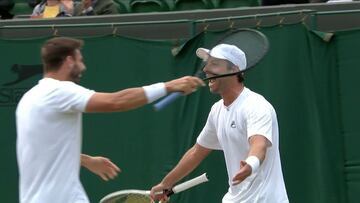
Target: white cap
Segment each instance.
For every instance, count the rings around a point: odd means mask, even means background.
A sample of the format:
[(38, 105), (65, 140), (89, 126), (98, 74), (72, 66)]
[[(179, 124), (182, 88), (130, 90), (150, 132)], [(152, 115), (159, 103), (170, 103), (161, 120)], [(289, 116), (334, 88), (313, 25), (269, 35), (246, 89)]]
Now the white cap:
[(244, 52), (236, 46), (235, 45), (223, 44), (219, 44), (210, 50), (203, 48), (198, 48), (196, 52), (197, 56), (205, 61), (209, 58), (209, 56), (216, 58), (221, 59), (227, 60), (233, 63), (234, 65), (239, 67), (240, 71), (246, 69), (246, 65), (247, 65), (246, 61), (246, 57)]

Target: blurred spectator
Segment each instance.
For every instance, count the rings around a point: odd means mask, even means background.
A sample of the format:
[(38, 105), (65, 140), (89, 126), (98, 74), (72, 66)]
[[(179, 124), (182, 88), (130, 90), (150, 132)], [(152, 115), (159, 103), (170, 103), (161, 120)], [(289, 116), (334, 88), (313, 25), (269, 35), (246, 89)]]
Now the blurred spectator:
[(70, 16), (74, 15), (74, 10), (75, 4), (73, 0), (61, 0), (61, 2), (64, 6), (66, 11)]
[(100, 15), (117, 14), (119, 13), (116, 4), (111, 0), (82, 0), (82, 2), (81, 3), (76, 5), (75, 8), (75, 12), (74, 12), (76, 16), (93, 15)]
[(9, 12), (14, 6), (14, 2), (10, 0), (0, 0), (0, 15), (1, 19), (9, 19), (13, 18), (13, 15)]
[(35, 7), (33, 11), (32, 18), (51, 18), (68, 16), (72, 16), (73, 12), (74, 4), (72, 0), (45, 0), (43, 1), (37, 5)]

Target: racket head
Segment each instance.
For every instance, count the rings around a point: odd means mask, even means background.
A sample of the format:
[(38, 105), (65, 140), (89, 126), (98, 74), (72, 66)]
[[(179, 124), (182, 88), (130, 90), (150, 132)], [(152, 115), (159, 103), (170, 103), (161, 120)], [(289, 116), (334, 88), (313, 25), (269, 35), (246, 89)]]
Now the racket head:
[[(240, 72), (244, 72), (253, 67), (259, 62), (261, 61), (268, 51), (270, 46), (267, 38), (264, 34), (257, 30), (244, 28), (240, 29), (234, 29), (227, 32), (218, 39), (216, 45), (213, 49), (209, 50), (202, 48), (198, 48), (197, 55), (204, 60), (206, 65), (209, 56), (220, 59), (227, 59), (216, 56), (221, 56), (220, 47), (227, 47), (222, 50), (229, 52), (222, 54), (227, 54), (230, 52), (232, 52), (232, 58), (238, 59), (245, 56), (245, 60), (240, 60), (241, 62), (246, 61), (246, 67), (241, 66), (239, 70), (234, 70), (228, 69), (228, 71), (220, 73), (216, 71), (217, 65), (214, 65), (214, 69), (213, 72), (211, 66), (212, 62), (208, 63), (211, 64), (207, 67), (210, 72), (216, 73), (214, 76), (203, 79), (206, 80), (235, 75)], [(228, 48), (231, 46), (223, 46), (222, 44), (234, 45), (242, 51), (238, 51)]]
[(114, 192), (107, 195), (100, 200), (100, 203), (151, 203), (150, 192), (151, 191), (139, 190), (119, 190), (121, 191)]
[(235, 29), (229, 31), (219, 40), (218, 44), (231, 44), (236, 46), (244, 52), (246, 57), (247, 65), (244, 71), (255, 66), (265, 56), (269, 50), (270, 44), (267, 37), (261, 32), (257, 30), (245, 28)]

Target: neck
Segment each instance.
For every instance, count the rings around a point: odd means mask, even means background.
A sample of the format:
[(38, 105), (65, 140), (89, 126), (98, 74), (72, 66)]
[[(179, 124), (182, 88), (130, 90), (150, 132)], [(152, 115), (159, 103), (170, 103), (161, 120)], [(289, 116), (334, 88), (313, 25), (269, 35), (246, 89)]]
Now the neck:
[(62, 74), (58, 72), (46, 72), (44, 75), (44, 77), (49, 78), (55, 79), (61, 81), (68, 81), (68, 78), (64, 75), (66, 74)]
[(244, 87), (243, 83), (238, 83), (238, 85), (234, 85), (233, 87), (228, 89), (221, 94), (221, 96), (223, 100), (225, 106), (229, 106), (232, 102), (236, 100), (236, 98), (240, 95), (244, 88)]

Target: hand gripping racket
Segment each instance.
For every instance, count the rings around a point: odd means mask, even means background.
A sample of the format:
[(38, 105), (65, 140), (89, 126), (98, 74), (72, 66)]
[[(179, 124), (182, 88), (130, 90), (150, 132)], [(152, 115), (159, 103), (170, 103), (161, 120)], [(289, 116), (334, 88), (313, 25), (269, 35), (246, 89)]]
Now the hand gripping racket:
[[(139, 190), (119, 190), (121, 191), (114, 192), (107, 195), (100, 200), (100, 203), (151, 203), (150, 192), (151, 191)], [(166, 191), (166, 195), (169, 196), (183, 191), (193, 187), (200, 184), (208, 181), (208, 178), (205, 172), (204, 174), (180, 184), (175, 186), (171, 189), (168, 191)]]
[[(205, 81), (212, 79), (230, 76), (238, 74), (244, 72), (253, 67), (264, 57), (269, 49), (269, 42), (266, 36), (262, 33), (256, 30), (252, 29), (248, 29), (244, 28), (245, 29), (238, 29), (232, 30), (226, 33), (218, 40), (217, 44), (231, 44), (236, 46), (241, 49), (245, 53), (247, 61), (247, 67), (243, 70), (239, 72), (228, 73), (207, 78), (203, 78), (204, 82)], [(174, 92), (155, 104), (154, 105), (154, 109), (157, 111), (161, 110), (181, 96), (182, 96), (182, 92)], [(200, 67), (199, 71), (194, 75), (199, 77), (201, 75), (203, 67)]]

